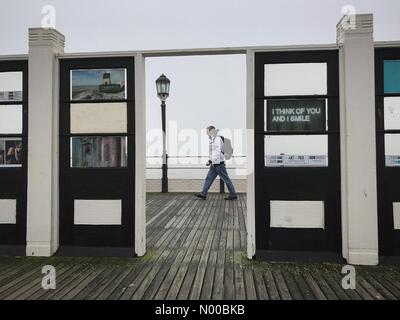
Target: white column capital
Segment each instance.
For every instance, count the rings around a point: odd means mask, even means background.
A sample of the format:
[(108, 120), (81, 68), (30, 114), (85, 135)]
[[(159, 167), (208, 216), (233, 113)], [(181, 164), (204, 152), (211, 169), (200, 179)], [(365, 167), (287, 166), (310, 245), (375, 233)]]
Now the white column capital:
[(373, 14), (356, 14), (352, 15), (347, 15), (343, 16), (339, 22), (336, 27), (337, 37), (337, 43), (343, 43), (347, 37), (369, 35), (373, 35), (374, 29), (373, 18)]
[(37, 48), (48, 48), (52, 49), (57, 53), (63, 53), (65, 45), (65, 36), (61, 33), (55, 29), (51, 28), (29, 28), (29, 50)]

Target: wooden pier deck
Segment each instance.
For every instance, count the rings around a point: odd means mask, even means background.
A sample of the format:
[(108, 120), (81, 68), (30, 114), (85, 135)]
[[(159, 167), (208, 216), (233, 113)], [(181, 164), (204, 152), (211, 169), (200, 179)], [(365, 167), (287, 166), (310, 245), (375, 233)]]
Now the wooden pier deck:
[[(246, 197), (241, 194), (237, 202), (225, 202), (221, 194), (212, 194), (207, 201), (198, 200), (189, 194), (149, 194), (147, 201), (147, 253), (144, 257), (130, 258), (80, 258), (58, 257), (44, 258), (22, 257), (0, 257), (0, 299), (101, 299), (159, 299), (182, 300), (191, 299), (220, 300), (249, 299), (253, 300), (330, 299), (380, 300), (400, 298), (400, 270), (399, 266), (357, 267), (357, 285), (355, 290), (344, 290), (341, 286), (341, 265), (331, 264), (293, 263), (271, 263), (246, 260), (246, 230), (245, 225)], [(56, 290), (43, 290), (41, 286), (42, 277), (41, 268), (45, 265), (53, 265), (56, 269)]]

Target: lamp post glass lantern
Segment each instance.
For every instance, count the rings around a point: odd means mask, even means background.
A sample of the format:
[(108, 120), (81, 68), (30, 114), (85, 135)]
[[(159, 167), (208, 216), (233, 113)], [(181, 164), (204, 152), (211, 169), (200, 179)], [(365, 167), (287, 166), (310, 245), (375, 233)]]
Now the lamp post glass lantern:
[(162, 128), (163, 134), (163, 152), (162, 159), (163, 157), (162, 172), (162, 192), (167, 194), (168, 190), (168, 179), (167, 172), (168, 168), (167, 164), (168, 158), (166, 147), (166, 105), (165, 101), (169, 96), (170, 85), (170, 81), (163, 73), (156, 81), (157, 95), (161, 101)]

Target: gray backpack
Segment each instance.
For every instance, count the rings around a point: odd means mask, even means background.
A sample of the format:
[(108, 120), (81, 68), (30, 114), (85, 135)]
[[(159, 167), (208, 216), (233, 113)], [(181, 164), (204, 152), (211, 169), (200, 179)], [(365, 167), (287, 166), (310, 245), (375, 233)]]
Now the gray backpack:
[(230, 160), (232, 157), (233, 153), (233, 149), (231, 140), (228, 138), (223, 137), (225, 136), (220, 136), (224, 144), (223, 148), (223, 152), (222, 152), (224, 155), (226, 160)]

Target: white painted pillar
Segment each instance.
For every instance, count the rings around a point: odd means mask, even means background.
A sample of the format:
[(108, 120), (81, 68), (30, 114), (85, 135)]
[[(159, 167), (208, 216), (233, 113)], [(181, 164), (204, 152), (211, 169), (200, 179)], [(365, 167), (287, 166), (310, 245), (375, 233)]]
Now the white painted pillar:
[(137, 54), (135, 57), (135, 139), (136, 150), (135, 173), (135, 199), (135, 253), (139, 256), (143, 256), (146, 252), (146, 213), (145, 209), (146, 199), (146, 108), (145, 85), (145, 57), (141, 54)]
[(341, 171), (342, 197), (343, 255), (350, 264), (363, 265), (378, 265), (377, 194), (376, 161), (375, 101), (374, 54), (373, 31), (373, 14), (362, 14), (357, 15), (344, 17), (337, 26), (337, 41), (340, 45), (340, 82), (341, 96), (340, 100), (341, 134)]
[(255, 185), (254, 162), (255, 157), (254, 136), (254, 126), (255, 118), (254, 120), (255, 106), (255, 88), (254, 84), (255, 70), (255, 55), (253, 50), (247, 50), (246, 55), (246, 120), (247, 142), (247, 227), (247, 258), (252, 260), (256, 252), (255, 218)]
[(28, 178), (27, 201), (27, 256), (50, 256), (58, 249), (58, 147), (59, 143), (58, 139), (59, 81), (59, 75), (57, 55), (63, 53), (65, 37), (55, 29), (39, 28), (30, 28), (29, 33), (29, 102), (28, 125)]

